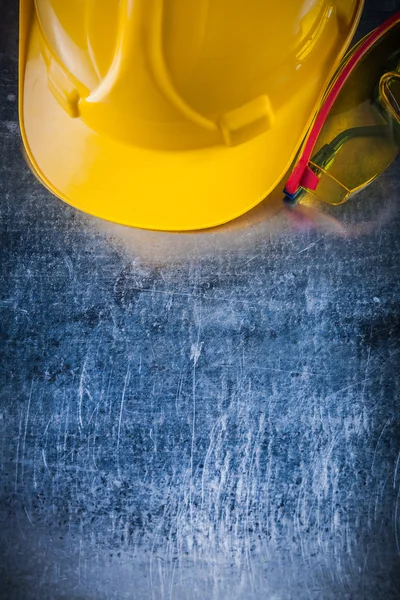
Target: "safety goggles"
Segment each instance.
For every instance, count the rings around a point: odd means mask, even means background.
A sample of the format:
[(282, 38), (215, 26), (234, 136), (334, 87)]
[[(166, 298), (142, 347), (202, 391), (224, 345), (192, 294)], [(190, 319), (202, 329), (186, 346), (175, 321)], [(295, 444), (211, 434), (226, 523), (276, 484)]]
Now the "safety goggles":
[(285, 186), (285, 203), (296, 204), (306, 192), (329, 204), (337, 205), (343, 203), (370, 183), (388, 167), (400, 150), (400, 11), (363, 39), (347, 54), (331, 82), (320, 108), (307, 135), (293, 170)]

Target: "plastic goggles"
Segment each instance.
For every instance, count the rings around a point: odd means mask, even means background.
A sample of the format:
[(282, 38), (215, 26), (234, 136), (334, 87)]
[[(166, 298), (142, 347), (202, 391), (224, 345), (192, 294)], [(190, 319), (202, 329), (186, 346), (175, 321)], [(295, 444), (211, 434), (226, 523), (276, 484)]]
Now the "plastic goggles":
[(295, 166), (286, 184), (285, 191), (285, 201), (290, 204), (296, 204), (306, 192), (325, 202), (335, 205), (343, 203), (370, 183), (388, 167), (400, 150), (400, 11), (363, 39), (347, 54), (331, 82), (317, 114), (304, 142)]

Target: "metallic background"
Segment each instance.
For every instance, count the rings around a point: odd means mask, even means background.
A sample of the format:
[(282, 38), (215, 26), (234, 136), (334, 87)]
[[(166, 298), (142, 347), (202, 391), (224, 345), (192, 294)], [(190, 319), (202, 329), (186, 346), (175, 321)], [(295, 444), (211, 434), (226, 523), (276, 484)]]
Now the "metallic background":
[[(77, 212), (50, 195), (31, 174), (22, 157), (17, 110), (17, 1), (2, 0), (0, 24), (0, 313), (1, 317), (0, 434), (0, 597), (8, 599), (128, 600), (261, 600), (400, 599), (400, 399), (399, 162), (361, 194), (342, 207), (318, 213), (306, 207), (300, 215), (282, 211), (279, 193), (238, 221), (214, 231), (184, 235), (147, 232), (108, 225)], [(400, 8), (400, 1), (368, 0), (358, 37)]]

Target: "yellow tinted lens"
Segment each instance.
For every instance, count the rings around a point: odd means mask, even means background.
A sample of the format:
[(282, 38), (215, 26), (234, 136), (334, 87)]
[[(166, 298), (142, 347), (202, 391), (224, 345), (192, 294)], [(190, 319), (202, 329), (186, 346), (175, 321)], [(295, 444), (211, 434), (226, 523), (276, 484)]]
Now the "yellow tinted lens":
[(350, 190), (330, 173), (311, 162), (310, 165), (313, 170), (318, 174), (320, 181), (318, 187), (317, 192), (308, 192), (315, 195), (319, 198), (324, 200), (329, 203), (335, 205), (341, 204), (346, 201), (350, 194)]
[(314, 195), (331, 204), (339, 204), (367, 185), (385, 170), (394, 159), (400, 148), (399, 121), (394, 116), (394, 110), (400, 119), (400, 75), (392, 72), (392, 77), (387, 79), (385, 88), (387, 100), (383, 100), (382, 75), (393, 68), (393, 62), (400, 65), (400, 23), (396, 25), (378, 41), (360, 61), (345, 84), (333, 106), (319, 137), (309, 166), (319, 176), (319, 184)]

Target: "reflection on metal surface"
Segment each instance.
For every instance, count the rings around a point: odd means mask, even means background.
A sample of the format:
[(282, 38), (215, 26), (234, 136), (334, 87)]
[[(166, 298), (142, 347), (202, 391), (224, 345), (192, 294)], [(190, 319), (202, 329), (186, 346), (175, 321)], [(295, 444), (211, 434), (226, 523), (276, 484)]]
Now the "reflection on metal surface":
[(301, 204), (294, 207), (287, 206), (282, 201), (281, 185), (263, 202), (245, 215), (223, 226), (198, 232), (176, 233), (150, 231), (127, 227), (97, 219), (89, 218), (88, 222), (91, 229), (100, 233), (115, 247), (129, 258), (138, 258), (150, 265), (166, 265), (213, 257), (233, 252), (249, 252), (263, 240), (283, 236), (293, 236), (306, 231), (315, 231), (325, 235), (349, 239), (366, 235), (388, 222), (398, 210), (396, 198), (383, 208), (377, 207), (376, 213), (372, 218), (354, 223), (345, 223), (344, 215), (351, 213), (351, 208), (341, 207), (329, 207), (322, 205), (310, 194), (306, 194)]

